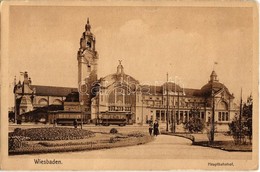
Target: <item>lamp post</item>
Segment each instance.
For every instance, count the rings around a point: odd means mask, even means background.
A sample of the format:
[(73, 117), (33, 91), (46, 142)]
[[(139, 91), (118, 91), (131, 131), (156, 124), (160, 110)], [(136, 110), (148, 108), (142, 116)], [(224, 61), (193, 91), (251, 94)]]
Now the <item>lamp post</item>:
[(241, 139), (242, 129), (242, 121), (241, 123), (242, 119), (242, 110), (243, 112), (242, 103), (242, 89), (241, 87), (241, 92), (240, 105), (239, 120), (239, 143), (241, 143)]
[(176, 131), (176, 115), (174, 101), (174, 97), (173, 95), (172, 108), (172, 132), (175, 133)]
[(214, 95), (214, 91), (212, 87), (212, 115), (211, 124), (210, 137), (211, 135), (210, 140), (211, 144), (215, 143), (214, 142), (214, 138), (215, 128), (214, 124), (215, 126), (215, 104)]
[(17, 105), (16, 101), (17, 97), (15, 92), (14, 94), (14, 123), (17, 124), (16, 120), (17, 122)]
[(143, 126), (143, 103), (144, 101), (142, 96), (142, 111), (141, 122), (141, 126)]
[(17, 100), (16, 89), (16, 77), (15, 75), (14, 82), (14, 122), (16, 125), (17, 115), (17, 105), (16, 98)]
[(83, 112), (84, 114), (83, 108), (84, 102), (83, 99), (80, 103), (81, 109), (81, 129), (83, 129)]
[(168, 71), (167, 74), (167, 78), (166, 87), (167, 101), (167, 106), (166, 119), (166, 131), (168, 132), (169, 125), (168, 127), (169, 119), (169, 101), (168, 88)]

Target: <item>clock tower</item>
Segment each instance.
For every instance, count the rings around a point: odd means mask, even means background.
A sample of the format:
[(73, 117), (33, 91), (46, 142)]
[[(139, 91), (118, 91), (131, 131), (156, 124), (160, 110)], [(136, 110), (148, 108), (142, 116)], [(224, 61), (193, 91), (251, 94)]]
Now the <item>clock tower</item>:
[(95, 37), (91, 32), (91, 26), (89, 22), (89, 19), (87, 19), (87, 23), (85, 26), (85, 30), (82, 35), (80, 39), (80, 47), (78, 51), (77, 57), (78, 63), (78, 81), (79, 93), (80, 97), (79, 98), (80, 102), (83, 102), (84, 107), (85, 111), (90, 111), (91, 103), (91, 98), (93, 98), (95, 93), (92, 91), (97, 81), (97, 72), (98, 58), (98, 54), (96, 50), (95, 49), (95, 45), (96, 41)]

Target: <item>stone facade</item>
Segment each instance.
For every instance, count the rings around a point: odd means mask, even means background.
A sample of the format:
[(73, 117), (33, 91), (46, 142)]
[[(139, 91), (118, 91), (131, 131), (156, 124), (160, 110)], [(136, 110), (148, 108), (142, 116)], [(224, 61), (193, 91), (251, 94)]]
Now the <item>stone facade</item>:
[[(143, 124), (156, 119), (163, 123), (175, 121), (177, 125), (181, 125), (192, 117), (191, 110), (196, 108), (199, 112), (199, 117), (208, 124), (211, 122), (212, 114), (214, 111), (214, 117), (218, 131), (224, 131), (228, 130), (228, 125), (234, 117), (239, 112), (239, 108), (234, 103), (234, 96), (229, 91), (227, 87), (219, 81), (216, 72), (213, 70), (207, 83), (199, 89), (184, 88), (173, 82), (166, 82), (161, 85), (143, 85), (135, 78), (125, 73), (122, 63), (120, 60), (115, 73), (98, 79), (97, 73), (98, 69), (98, 54), (95, 48), (96, 40), (95, 36), (91, 32), (91, 26), (88, 19), (84, 31), (80, 40), (80, 47), (77, 54), (78, 68), (78, 88), (51, 87), (47, 86), (36, 86), (32, 84), (27, 72), (24, 73), (24, 80), (22, 84), (20, 80), (14, 89), (17, 114), (22, 114), (33, 110), (39, 107), (47, 106), (53, 104), (64, 106), (62, 113), (76, 112), (80, 114), (81, 110), (88, 120), (90, 119), (93, 123), (102, 117), (102, 114), (110, 113), (125, 113), (129, 114), (132, 122), (138, 124)], [(66, 96), (73, 93), (77, 93), (77, 101), (73, 100), (75, 96), (71, 96), (65, 101)]]
[[(212, 71), (208, 83), (199, 89), (183, 88), (177, 84), (172, 82), (167, 82), (162, 85), (157, 86), (153, 85), (142, 85), (133, 77), (128, 75), (124, 72), (124, 68), (120, 60), (116, 73), (112, 74), (95, 81), (96, 77), (91, 82), (87, 82), (92, 90), (98, 90), (98, 94), (93, 95), (89, 97), (87, 102), (92, 102), (89, 104), (85, 104), (90, 110), (92, 120), (96, 120), (107, 112), (128, 113), (132, 114), (132, 119), (134, 123), (144, 124), (148, 121), (157, 119), (162, 123), (166, 123), (168, 116), (168, 121), (170, 122), (175, 119), (177, 124), (181, 124), (191, 118), (191, 109), (195, 108), (199, 109), (199, 117), (209, 124), (211, 120), (214, 106), (214, 117), (215, 121), (218, 125), (217, 129), (220, 131), (223, 130), (227, 130), (228, 124), (238, 112), (238, 107), (233, 103), (234, 97), (225, 86), (225, 85), (219, 82), (215, 71)], [(78, 55), (81, 52), (94, 52), (88, 58), (89, 60), (83, 56), (82, 57), (88, 65), (87, 66), (79, 65), (79, 77), (79, 82), (91, 76), (92, 67), (96, 75), (97, 70), (96, 55), (97, 53), (94, 48), (95, 46), (95, 40), (93, 35), (90, 31), (90, 25), (88, 20), (85, 31), (80, 41), (81, 46)], [(85, 45), (84, 43), (87, 34), (87, 40), (90, 40), (90, 44)], [(90, 68), (89, 72), (82, 75), (82, 69), (86, 70)], [(81, 62), (79, 56), (78, 57), (79, 64), (82, 63)], [(88, 35), (92, 35), (93, 37), (88, 38)], [(84, 94), (80, 96), (84, 98)], [(166, 114), (168, 110), (169, 115)], [(94, 81), (97, 84), (93, 84)]]
[(30, 79), (27, 72), (23, 72), (23, 76), (24, 78), (22, 82), (20, 81), (19, 80), (17, 84), (15, 78), (14, 82), (15, 86), (14, 88), (15, 106), (15, 112), (17, 116), (30, 112), (38, 108), (42, 107), (46, 107), (52, 105), (63, 105), (67, 95), (72, 92), (77, 92), (77, 88), (57, 87), (50, 86), (32, 85), (31, 77)]
[(238, 112), (238, 107), (233, 103), (234, 97), (224, 85), (218, 81), (215, 71), (211, 73), (209, 82), (200, 89), (194, 89), (182, 88), (178, 85), (171, 82), (167, 82), (160, 86), (142, 85), (134, 78), (124, 73), (124, 69), (121, 63), (117, 68), (117, 73), (109, 75), (100, 79), (99, 93), (96, 97), (92, 98), (91, 113), (91, 119), (101, 118), (102, 114), (106, 112), (131, 113), (133, 122), (135, 123), (142, 124), (149, 122), (147, 121), (157, 119), (161, 123), (166, 123), (167, 119), (167, 103), (168, 105), (168, 114), (169, 112), (168, 120), (170, 124), (175, 117), (176, 124), (181, 125), (192, 117), (191, 110), (195, 108), (199, 109), (199, 116), (204, 122), (209, 124), (211, 120), (213, 111), (213, 100), (214, 102), (215, 116), (214, 116), (218, 131), (224, 131), (228, 129), (228, 124)]

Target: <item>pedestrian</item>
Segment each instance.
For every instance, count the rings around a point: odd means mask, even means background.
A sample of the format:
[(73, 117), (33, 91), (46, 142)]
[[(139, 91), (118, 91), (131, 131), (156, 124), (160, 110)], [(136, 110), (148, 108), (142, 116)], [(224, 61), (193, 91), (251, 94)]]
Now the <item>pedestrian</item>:
[(152, 136), (153, 126), (153, 121), (151, 120), (149, 124), (149, 132), (150, 136)]
[(56, 127), (57, 125), (56, 119), (54, 119), (53, 123), (53, 127)]
[(159, 135), (159, 124), (157, 120), (156, 120), (153, 126), (154, 134), (155, 136)]
[(74, 123), (74, 128), (77, 128), (78, 124), (77, 119), (75, 119), (73, 125)]

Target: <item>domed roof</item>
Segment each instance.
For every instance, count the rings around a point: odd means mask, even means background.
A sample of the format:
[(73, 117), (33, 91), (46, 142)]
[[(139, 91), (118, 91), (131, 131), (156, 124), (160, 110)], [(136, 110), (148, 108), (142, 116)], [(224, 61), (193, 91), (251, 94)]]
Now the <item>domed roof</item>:
[(210, 76), (210, 81), (205, 85), (201, 88), (200, 94), (203, 96), (210, 96), (212, 95), (212, 91), (214, 91), (214, 93), (215, 93), (221, 90), (222, 89), (223, 89), (230, 95), (231, 95), (228, 89), (224, 84), (220, 83), (217, 79), (217, 75), (215, 71), (212, 71), (212, 72)]
[[(139, 81), (134, 78), (131, 76), (124, 73), (124, 69), (122, 63), (121, 65), (121, 61), (119, 61), (119, 65), (117, 67), (117, 72), (113, 74), (108, 75), (102, 78), (101, 79), (101, 85), (106, 87), (107, 86), (112, 85), (110, 84), (121, 83), (121, 84), (124, 83), (128, 85), (131, 85), (132, 88), (133, 86), (134, 88), (135, 84), (139, 84)], [(102, 84), (103, 83), (105, 84)]]
[(135, 83), (139, 83), (140, 82), (131, 76), (127, 74), (121, 74), (113, 73), (115, 74), (111, 74), (106, 76), (102, 78), (101, 77), (101, 81), (107, 81), (111, 82), (110, 81), (114, 82), (119, 81), (127, 82), (131, 84)]
[(212, 93), (212, 89), (214, 92), (215, 93), (219, 91), (224, 88), (224, 89), (228, 90), (225, 85), (219, 82), (210, 82), (208, 83), (201, 88), (201, 95), (206, 96), (210, 96)]

